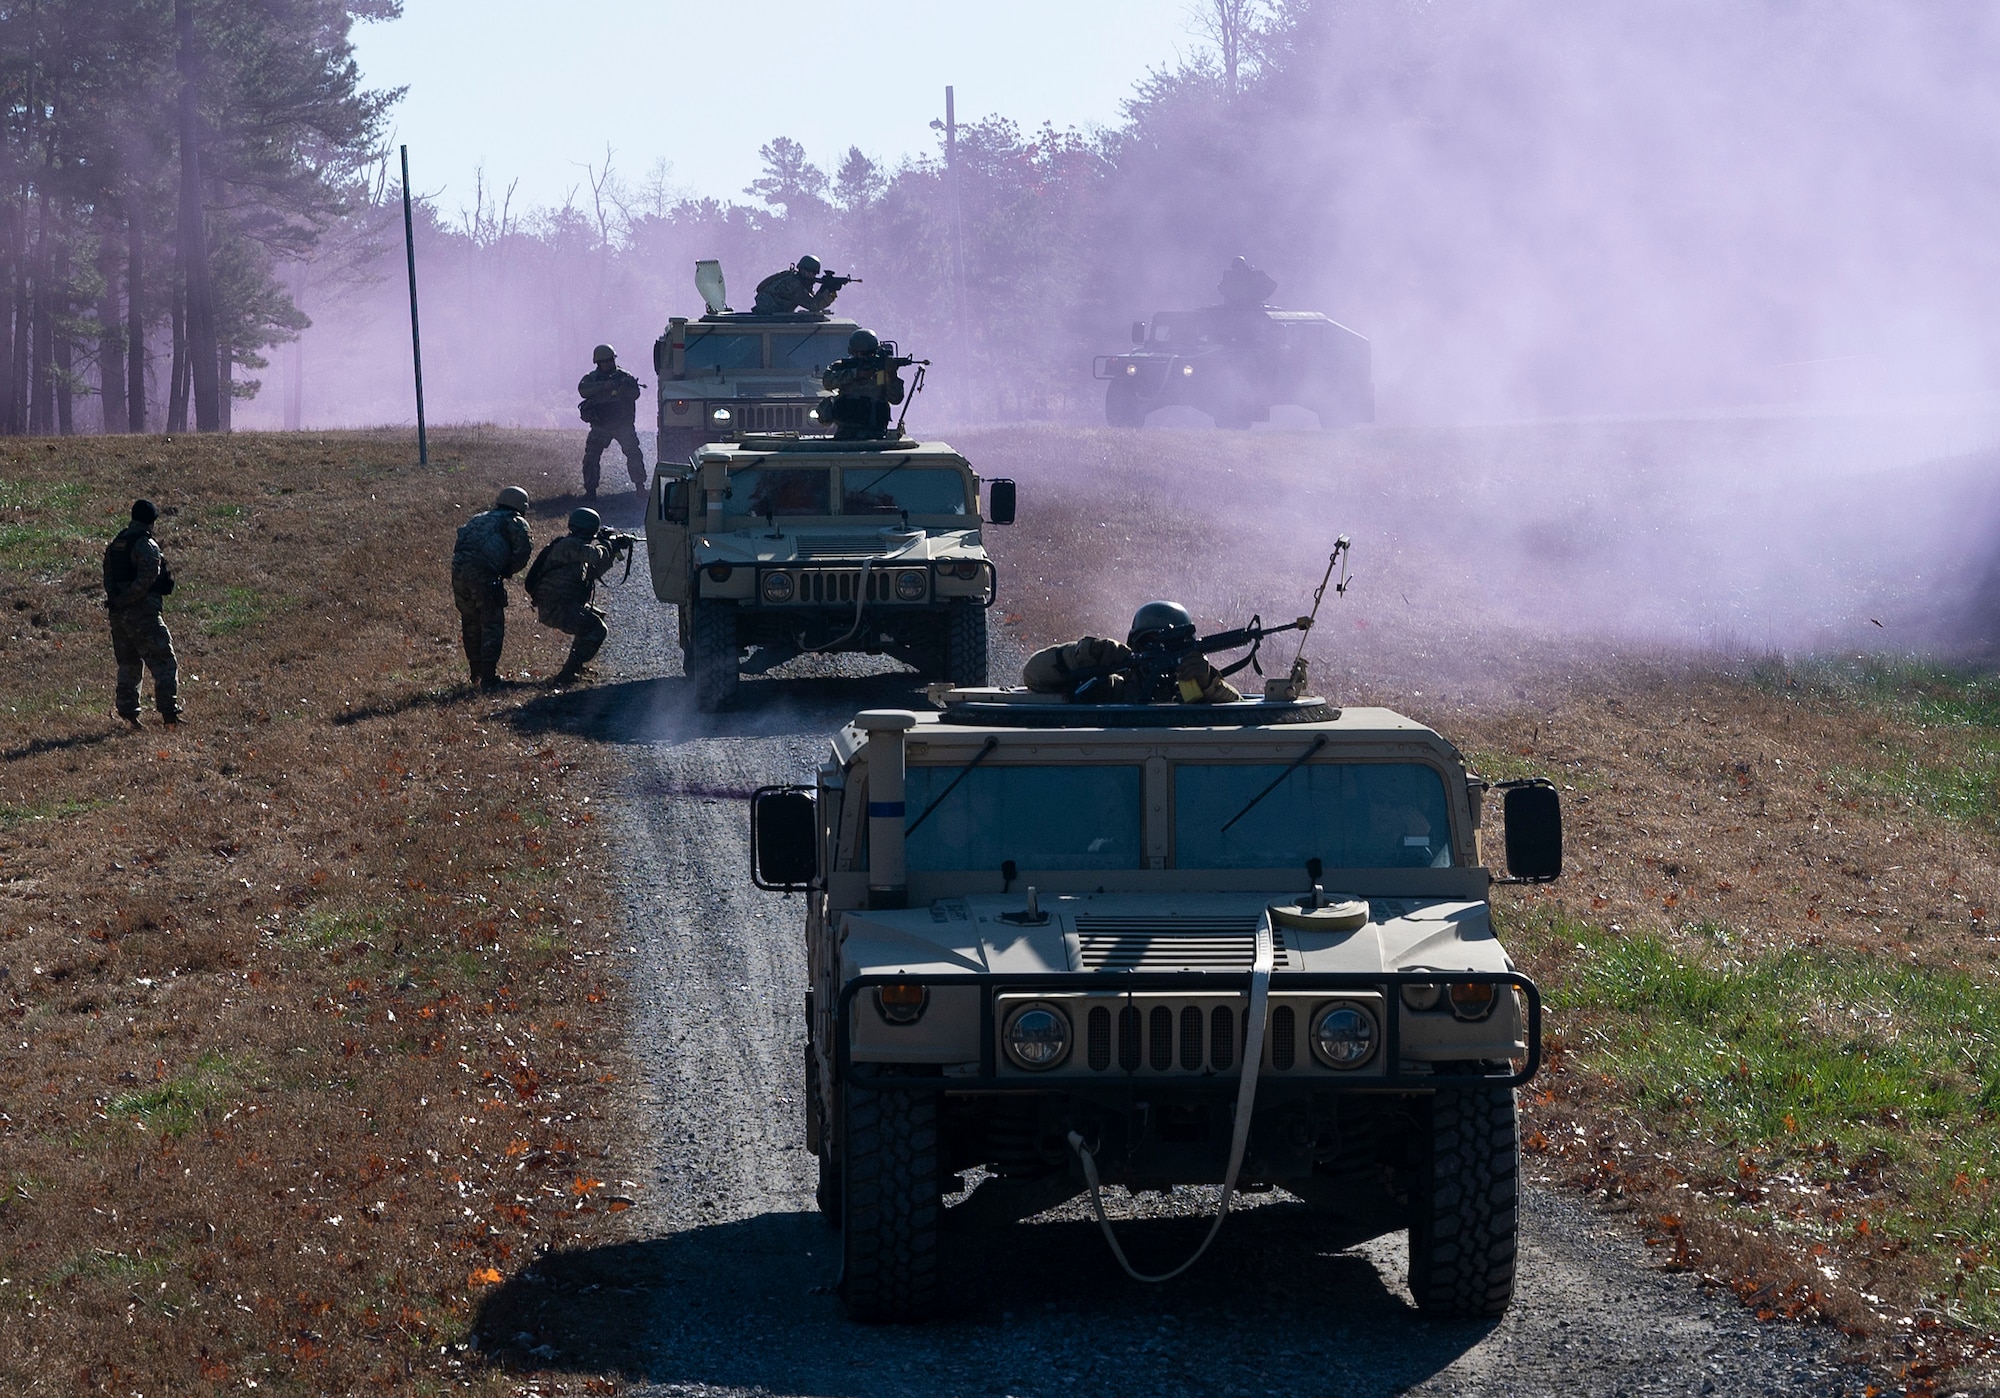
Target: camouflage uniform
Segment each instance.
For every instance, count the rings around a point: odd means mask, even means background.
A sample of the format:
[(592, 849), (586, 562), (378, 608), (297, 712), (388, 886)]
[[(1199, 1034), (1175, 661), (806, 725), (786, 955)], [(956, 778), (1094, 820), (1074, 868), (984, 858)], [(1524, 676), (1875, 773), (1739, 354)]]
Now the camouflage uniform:
[(609, 635), (602, 611), (590, 605), (597, 581), (611, 568), (617, 551), (594, 535), (572, 532), (550, 544), (542, 561), (533, 599), (542, 624), (575, 637), (560, 678), (573, 678), (599, 650)]
[(585, 494), (594, 498), (599, 484), (602, 454), (614, 440), (624, 452), (628, 474), (636, 491), (646, 490), (646, 469), (636, 429), (636, 405), (642, 390), (635, 376), (608, 364), (584, 375), (578, 382), (580, 409), (589, 425), (582, 466)]
[[(1076, 641), (1049, 646), (1032, 654), (1023, 666), (1023, 683), (1032, 692), (1061, 694), (1074, 697), (1081, 686), (1093, 680), (1099, 681), (1088, 696), (1097, 702), (1140, 703), (1164, 696), (1143, 696), (1136, 693), (1136, 677), (1129, 671), (1137, 656), (1130, 647), (1113, 639), (1087, 636)], [(1219, 703), (1239, 701), (1242, 696), (1205, 657), (1197, 654), (1183, 662), (1174, 676), (1172, 689), (1165, 692), (1184, 703)]]
[(452, 562), (453, 597), (461, 616), (463, 642), (473, 682), (479, 684), (496, 684), (505, 635), (506, 590), (502, 580), (526, 566), (532, 552), (532, 541), (524, 518), (515, 510), (497, 507), (479, 514), (459, 529)]
[(841, 284), (823, 276), (817, 279), (807, 276), (794, 266), (766, 277), (757, 286), (751, 313), (760, 315), (781, 314), (802, 310), (816, 313), (825, 311), (837, 297)]
[(155, 707), (166, 721), (177, 722), (181, 711), (177, 695), (177, 659), (162, 614), (162, 596), (173, 584), (159, 545), (151, 536), (149, 524), (136, 520), (116, 536), (106, 552), (107, 580), (113, 571), (115, 555), (129, 559), (131, 583), (112, 594), (107, 586), (107, 611), (116, 666), (115, 706), (119, 716), (136, 725), (139, 719), (141, 678), (146, 669), (153, 674)]
[(833, 425), (835, 440), (878, 439), (887, 436), (893, 405), (902, 403), (906, 388), (888, 353), (845, 357), (833, 361), (822, 373), (822, 386), (836, 395), (820, 402), (817, 411), (822, 420)]

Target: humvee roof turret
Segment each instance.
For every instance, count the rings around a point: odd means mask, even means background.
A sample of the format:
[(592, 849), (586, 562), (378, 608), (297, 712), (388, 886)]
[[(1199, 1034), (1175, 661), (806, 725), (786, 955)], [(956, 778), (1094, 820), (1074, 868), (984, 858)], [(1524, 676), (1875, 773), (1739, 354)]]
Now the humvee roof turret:
[[(843, 1296), (858, 1318), (907, 1320), (931, 1309), (944, 1283), (939, 1233), (944, 1200), (973, 1169), (987, 1174), (963, 1207), (1021, 1217), (1113, 1181), (1135, 1190), (1222, 1181), (1226, 1190), (1278, 1185), (1322, 1213), (1336, 1245), (1407, 1227), (1411, 1291), (1430, 1315), (1495, 1316), (1508, 1306), (1514, 1281), (1517, 1157), (1514, 1091), (1539, 1065), (1540, 996), (1495, 938), (1479, 832), (1487, 784), (1436, 731), (1386, 708), (1338, 707), (1314, 698), (1210, 705), (1086, 705), (1018, 690), (932, 688), (941, 712), (865, 711), (839, 731), (812, 787), (767, 788), (753, 800), (753, 872), (760, 886), (805, 892), (807, 1141), (820, 1160), (820, 1207), (843, 1227)], [(1560, 869), (1560, 813), (1552, 786), (1506, 782), (1506, 847), (1513, 882), (1552, 879)]]
[(993, 480), (982, 512), (981, 479), (949, 445), (900, 438), (854, 441), (759, 435), (701, 446), (685, 464), (663, 458), (649, 498), (645, 532), (655, 595), (678, 607), (680, 647), (698, 706), (710, 711), (731, 702), (741, 673), (759, 673), (803, 653), (880, 653), (913, 665), (929, 678), (977, 684), (987, 679), (987, 610), (997, 595), (997, 575), (983, 542), (985, 524), (1013, 522), (1014, 482)]

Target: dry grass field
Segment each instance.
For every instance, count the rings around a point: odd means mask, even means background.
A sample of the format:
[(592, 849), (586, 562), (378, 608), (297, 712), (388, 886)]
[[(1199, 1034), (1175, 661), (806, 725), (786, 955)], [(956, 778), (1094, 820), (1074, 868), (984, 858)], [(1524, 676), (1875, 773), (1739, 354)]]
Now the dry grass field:
[[(618, 1089), (610, 910), (595, 852), (586, 751), (570, 738), (520, 736), (506, 721), (518, 698), (468, 692), (447, 581), (452, 530), (510, 481), (543, 501), (538, 538), (566, 511), (574, 468), (567, 438), (476, 433), (440, 434), (422, 471), (406, 434), (7, 442), (0, 452), (0, 1027), (0, 1390), (13, 1394), (398, 1391), (517, 1391), (465, 1344), (478, 1296), (541, 1249), (601, 1236), (629, 1196), (605, 1108)], [(132, 732), (112, 716), (110, 654), (98, 580), (101, 548), (139, 494), (163, 506), (158, 532), (180, 585), (166, 605), (180, 659), (187, 723)], [(516, 604), (507, 669), (555, 670), (563, 650)]]

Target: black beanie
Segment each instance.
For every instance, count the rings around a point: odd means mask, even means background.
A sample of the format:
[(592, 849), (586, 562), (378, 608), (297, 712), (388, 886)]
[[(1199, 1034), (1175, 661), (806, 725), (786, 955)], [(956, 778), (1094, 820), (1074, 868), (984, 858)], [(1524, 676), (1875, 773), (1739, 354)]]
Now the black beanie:
[(144, 499), (137, 499), (131, 507), (131, 517), (133, 521), (149, 525), (156, 521), (158, 514), (158, 509), (151, 501)]

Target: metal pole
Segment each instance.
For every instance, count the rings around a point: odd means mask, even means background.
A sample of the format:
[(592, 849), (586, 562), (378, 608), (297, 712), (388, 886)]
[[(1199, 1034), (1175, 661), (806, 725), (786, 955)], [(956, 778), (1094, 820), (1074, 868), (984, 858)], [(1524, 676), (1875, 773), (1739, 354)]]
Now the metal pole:
[(956, 330), (961, 346), (965, 343), (964, 267), (962, 245), (962, 226), (959, 190), (959, 172), (956, 157), (956, 135), (954, 89), (949, 85), (945, 88), (947, 155), (947, 167), (951, 207), (954, 302)]
[(406, 239), (406, 254), (410, 295), (410, 308), (420, 465), (427, 465), (427, 444), (424, 406), (416, 272), (414, 249), (412, 210), (407, 144), (400, 147), (401, 158), (403, 207)]

